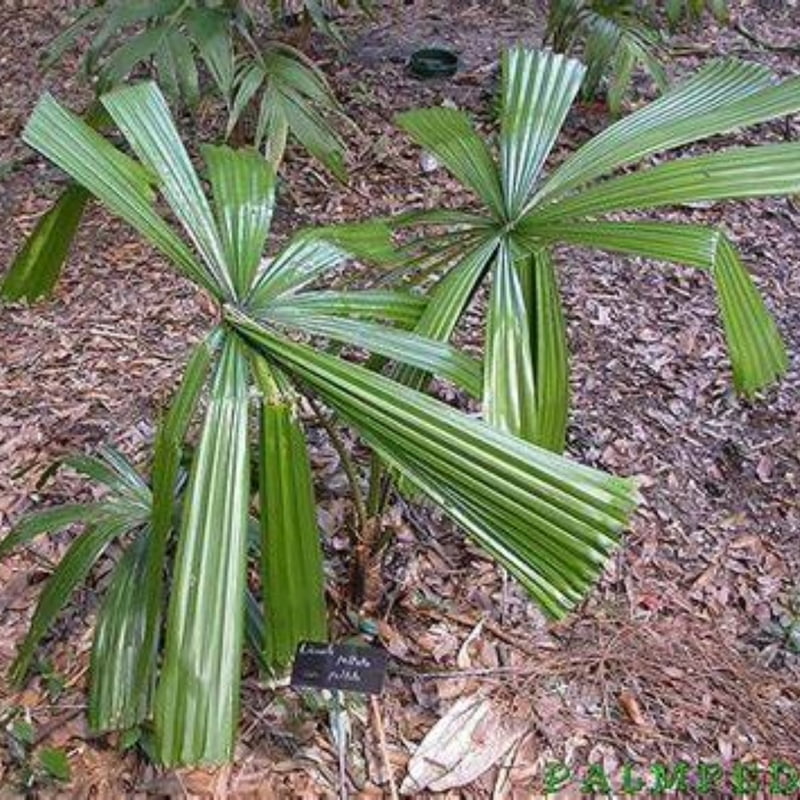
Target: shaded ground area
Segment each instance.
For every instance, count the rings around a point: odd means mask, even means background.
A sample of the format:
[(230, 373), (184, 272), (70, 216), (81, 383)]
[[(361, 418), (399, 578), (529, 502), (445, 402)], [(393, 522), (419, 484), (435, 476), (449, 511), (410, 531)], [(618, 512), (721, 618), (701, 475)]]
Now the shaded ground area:
[[(726, 226), (768, 298), (793, 356), (789, 377), (765, 398), (746, 403), (733, 396), (709, 280), (698, 271), (566, 251), (562, 282), (569, 314), (575, 408), (569, 450), (583, 462), (641, 478), (645, 502), (613, 565), (580, 614), (550, 627), (498, 570), (433, 513), (397, 504), (386, 519), (396, 541), (378, 566), (382, 594), (376, 599), (379, 636), (394, 657), (382, 708), (388, 743), (382, 755), (373, 718), (358, 703), (351, 708), (350, 787), (363, 796), (382, 796), (388, 759), (400, 781), (417, 744), (457, 701), (468, 698), (490, 710), (472, 745), (492, 734), (507, 756), (456, 796), (528, 796), (540, 785), (547, 762), (566, 761), (577, 773), (593, 763), (618, 776), (623, 764), (706, 760), (763, 762), (800, 753), (800, 507), (800, 372), (800, 207), (791, 199), (684, 209), (676, 217)], [(0, 310), (0, 533), (34, 503), (57, 504), (87, 491), (65, 472), (40, 487), (40, 475), (55, 458), (109, 441), (144, 463), (154, 420), (169, 394), (191, 343), (208, 326), (211, 312), (196, 291), (174, 276), (128, 229), (94, 209), (54, 300), (34, 309), (13, 306)], [(418, 3), (398, 6), (355, 35), (353, 53), (339, 58), (317, 43), (317, 51), (358, 129), (351, 134), (351, 185), (338, 186), (301, 152), (290, 157), (277, 232), (284, 235), (295, 226), (464, 201), (443, 171), (422, 172), (418, 152), (390, 124), (395, 111), (450, 101), (473, 112), (490, 129), (497, 56), (503, 43), (536, 42), (542, 14), (499, 3)], [(0, 685), (0, 702), (25, 708), (42, 743), (66, 748), (73, 765), (73, 796), (142, 796), (216, 789), (240, 796), (328, 796), (338, 784), (327, 712), (286, 690), (272, 691), (251, 672), (245, 682), (244, 720), (237, 764), (224, 774), (161, 775), (132, 752), (120, 758), (108, 741), (88, 738), (82, 711), (95, 591), (83, 591), (53, 637), (46, 654), (67, 686), (56, 700), (39, 677), (20, 695)], [(31, 157), (17, 137), (36, 99), (46, 86), (77, 105), (86, 98), (70, 64), (43, 80), (36, 69), (37, 55), (63, 24), (73, 2), (32, 2), (0, 13), (0, 161), (2, 167), (0, 264), (5, 266), (55, 189), (55, 171)], [(349, 504), (336, 454), (320, 430), (312, 432), (337, 634), (353, 633), (347, 600)], [(10, 662), (43, 581), (69, 536), (39, 543), (0, 565), (0, 669)], [(729, 52), (768, 63), (781, 75), (800, 71), (800, 60), (789, 53), (764, 51), (739, 34), (706, 29), (672, 69), (682, 75), (715, 54)], [(463, 67), (454, 82), (421, 84), (407, 77), (403, 62), (414, 46), (437, 42), (461, 47)], [(733, 6), (748, 31), (779, 45), (799, 39), (800, 9), (788, 3), (766, 9), (748, 3)], [(574, 110), (556, 158), (601, 128), (605, 118), (592, 106)], [(714, 142), (724, 144), (799, 138), (796, 118)], [(13, 752), (0, 751), (0, 795), (15, 796)], [(478, 325), (466, 325), (459, 335), (470, 346), (481, 342)], [(92, 578), (100, 588), (108, 563)], [(212, 112), (200, 128), (213, 129)]]

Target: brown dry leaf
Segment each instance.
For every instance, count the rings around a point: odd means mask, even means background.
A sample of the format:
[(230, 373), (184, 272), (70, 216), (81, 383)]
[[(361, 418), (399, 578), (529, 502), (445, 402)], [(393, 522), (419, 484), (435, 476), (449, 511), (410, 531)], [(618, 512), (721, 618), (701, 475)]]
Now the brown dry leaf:
[(720, 567), (719, 562), (715, 559), (696, 579), (692, 585), (692, 591), (695, 592), (701, 591), (708, 586), (715, 577)]
[(774, 460), (771, 456), (764, 454), (760, 458), (756, 467), (756, 474), (761, 482), (768, 483), (771, 481), (774, 467)]
[(757, 550), (762, 549), (762, 545), (760, 537), (754, 534), (744, 534), (733, 541), (729, 545), (730, 549), (752, 549)]
[(400, 791), (405, 794), (417, 794), (426, 790), (440, 792), (467, 785), (476, 779), (504, 756), (523, 736), (528, 726), (526, 722), (509, 717), (496, 707), (490, 698), (473, 695), (457, 701), (426, 735), (409, 762), (408, 772)]
[(219, 768), (177, 770), (175, 774), (184, 792), (189, 795), (196, 795), (208, 798), (223, 798), (227, 796), (230, 771), (229, 765)]
[(475, 626), (464, 641), (459, 650), (457, 655), (456, 662), (459, 669), (468, 669), (473, 666), (473, 661), (471, 653), (471, 646), (477, 643), (482, 632), (485, 620), (481, 619)]
[(619, 696), (619, 703), (624, 712), (633, 723), (638, 726), (646, 726), (647, 723), (642, 711), (640, 704), (634, 694), (626, 690), (622, 690)]

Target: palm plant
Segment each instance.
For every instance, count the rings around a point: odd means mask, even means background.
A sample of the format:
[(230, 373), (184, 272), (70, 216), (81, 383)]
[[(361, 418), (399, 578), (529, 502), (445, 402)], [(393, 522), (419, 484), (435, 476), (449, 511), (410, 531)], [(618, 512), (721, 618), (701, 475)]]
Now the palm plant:
[[(106, 0), (85, 7), (68, 28), (50, 44), (44, 66), (52, 66), (89, 31), (94, 35), (81, 63), (84, 75), (100, 93), (123, 83), (136, 69), (152, 71), (171, 100), (195, 109), (201, 97), (201, 66), (205, 68), (227, 109), (226, 139), (231, 137), (244, 118), (253, 118), (251, 140), (276, 169), (283, 159), (289, 136), (293, 137), (340, 180), (346, 180), (345, 145), (333, 122), (348, 122), (321, 71), (297, 49), (275, 40), (259, 46), (254, 37), (255, 21), (240, 2), (201, 3), (196, 0)], [(0, 297), (10, 301), (43, 299), (53, 291), (90, 197), (80, 186), (70, 184), (41, 219), (20, 250), (0, 288)], [(86, 113), (86, 121), (100, 129), (107, 123), (101, 104), (95, 103)]]
[(84, 8), (69, 27), (51, 43), (44, 61), (48, 68), (91, 31), (92, 39), (81, 62), (84, 75), (95, 83), (101, 93), (121, 84), (138, 68), (150, 69), (167, 95), (194, 108), (201, 98), (200, 65), (204, 66), (228, 111), (227, 136), (232, 132), (246, 107), (253, 104), (257, 113), (255, 147), (267, 144), (273, 165), (279, 165), (289, 132), (336, 176), (344, 180), (343, 142), (327, 120), (333, 117), (345, 118), (324, 77), (311, 61), (289, 45), (274, 41), (262, 46), (255, 41), (256, 25), (254, 17), (243, 2), (186, 0), (104, 0)]
[[(245, 632), (250, 514), (256, 514), (265, 660), (276, 670), (284, 668), (300, 638), (323, 638), (326, 632), (321, 547), (315, 522), (311, 473), (298, 404), (301, 393), (319, 398), (389, 464), (447, 512), (482, 547), (509, 569), (547, 612), (560, 617), (579, 602), (600, 572), (636, 500), (632, 483), (581, 466), (490, 427), (378, 372), (292, 339), (292, 331), (361, 347), (381, 358), (445, 377), (477, 394), (481, 387), (480, 365), (447, 345), (410, 331), (424, 316), (427, 302), (416, 294), (385, 290), (350, 292), (311, 288), (351, 254), (380, 261), (388, 257), (386, 229), (376, 223), (300, 232), (269, 260), (261, 261), (274, 201), (274, 169), (255, 152), (203, 147), (211, 195), (207, 196), (176, 131), (163, 96), (151, 83), (111, 91), (101, 101), (137, 158), (125, 154), (49, 96), (42, 97), (25, 130), (24, 139), (140, 233), (219, 305), (219, 323), (195, 350), (156, 437), (149, 485), (126, 470), (98, 475), (114, 491), (98, 508), (47, 511), (24, 520), (0, 546), (0, 555), (46, 531), (80, 519), (88, 525), (49, 580), (12, 675), (20, 681), (26, 673), (32, 651), (64, 602), (112, 539), (126, 546), (101, 609), (93, 653), (91, 722), (98, 731), (151, 721), (157, 758), (165, 764), (214, 763), (230, 759), (237, 722), (242, 643)], [(204, 405), (198, 440), (184, 481), (181, 468), (189, 427)], [(186, 234), (188, 242), (155, 210), (158, 193)], [(258, 407), (257, 458), (251, 457), (251, 406)], [(256, 502), (249, 495), (254, 462), (260, 480)]]
[(559, 53), (574, 54), (579, 48), (587, 69), (581, 92), (584, 98), (593, 99), (599, 94), (603, 82), (607, 81), (606, 94), (609, 110), (616, 115), (620, 112), (623, 100), (636, 70), (641, 67), (653, 78), (659, 90), (664, 91), (669, 83), (662, 62), (663, 36), (652, 16), (635, 0), (551, 0), (544, 41)]
[(618, 115), (637, 68), (649, 73), (660, 92), (666, 90), (669, 81), (662, 62), (666, 54), (667, 34), (684, 25), (696, 24), (707, 10), (720, 24), (729, 22), (729, 10), (727, 0), (669, 0), (662, 4), (649, 0), (550, 0), (544, 39), (544, 43), (560, 53), (579, 56), (588, 67), (580, 92), (584, 99), (596, 98), (605, 88), (608, 107), (613, 115)]
[[(798, 193), (800, 189), (800, 143), (744, 147), (696, 157), (681, 157), (621, 175), (615, 172), (655, 153), (794, 112), (800, 108), (800, 76), (778, 83), (765, 67), (729, 60), (714, 62), (667, 95), (606, 128), (547, 175), (542, 170), (585, 73), (582, 64), (560, 55), (515, 49), (503, 57), (503, 103), (497, 160), (463, 113), (446, 107), (401, 113), (397, 124), (437, 159), (482, 203), (482, 210), (434, 210), (411, 213), (394, 220), (397, 227), (422, 225), (426, 231), (408, 246), (409, 261), (394, 276), (437, 279), (416, 332), (446, 342), (480, 283), (491, 277), (484, 371), (483, 402), (485, 418), (494, 426), (557, 452), (563, 451), (568, 415), (568, 354), (553, 248), (563, 243), (684, 264), (706, 270), (715, 284), (736, 388), (747, 396), (769, 386), (785, 372), (788, 359), (777, 328), (729, 238), (720, 230), (690, 224), (609, 219), (609, 215), (705, 201)], [(400, 379), (422, 385), (424, 375), (404, 368)]]

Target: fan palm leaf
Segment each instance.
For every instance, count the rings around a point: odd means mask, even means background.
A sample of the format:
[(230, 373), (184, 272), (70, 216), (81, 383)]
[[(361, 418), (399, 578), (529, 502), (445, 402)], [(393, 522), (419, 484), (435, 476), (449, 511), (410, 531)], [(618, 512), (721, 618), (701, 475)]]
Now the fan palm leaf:
[[(794, 194), (800, 191), (800, 144), (751, 146), (704, 155), (683, 157), (618, 176), (615, 171), (655, 153), (800, 110), (800, 79), (777, 82), (765, 67), (725, 59), (708, 65), (679, 87), (607, 128), (567, 158), (548, 176), (542, 168), (577, 89), (582, 68), (561, 55), (527, 53), (517, 48), (504, 56), (499, 159), (495, 167), (489, 147), (467, 131), (465, 117), (455, 110), (421, 110), (401, 114), (397, 123), (479, 197), (485, 211), (480, 221), (472, 210), (424, 211), (398, 217), (396, 227), (432, 226), (436, 232), (416, 238), (410, 247), (421, 255), (410, 260), (413, 269), (427, 273), (426, 253), (436, 252), (444, 225), (454, 236), (434, 265), (441, 289), (435, 289), (416, 330), (448, 339), (465, 307), (463, 303), (483, 280), (491, 275), (483, 404), (486, 419), (537, 444), (561, 450), (565, 439), (568, 404), (567, 342), (558, 293), (554, 249), (562, 242), (696, 265), (709, 270), (716, 288), (736, 388), (748, 396), (769, 386), (785, 372), (788, 361), (778, 329), (729, 239), (719, 230), (694, 231), (681, 241), (688, 226), (649, 222), (615, 222), (606, 215), (711, 200)], [(468, 289), (452, 304), (449, 292), (460, 272)], [(498, 214), (498, 185), (506, 202)], [(478, 249), (467, 236), (480, 236)], [(477, 251), (490, 254), (484, 260), (476, 259)]]

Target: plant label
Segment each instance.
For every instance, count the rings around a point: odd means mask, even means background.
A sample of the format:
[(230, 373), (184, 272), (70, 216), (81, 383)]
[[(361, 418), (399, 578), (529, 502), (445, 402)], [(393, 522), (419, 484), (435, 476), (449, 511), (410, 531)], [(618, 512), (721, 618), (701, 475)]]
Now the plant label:
[(385, 650), (378, 648), (326, 643), (302, 642), (298, 645), (294, 660), (290, 685), (339, 690), (378, 695), (382, 692), (387, 662), (387, 655)]

